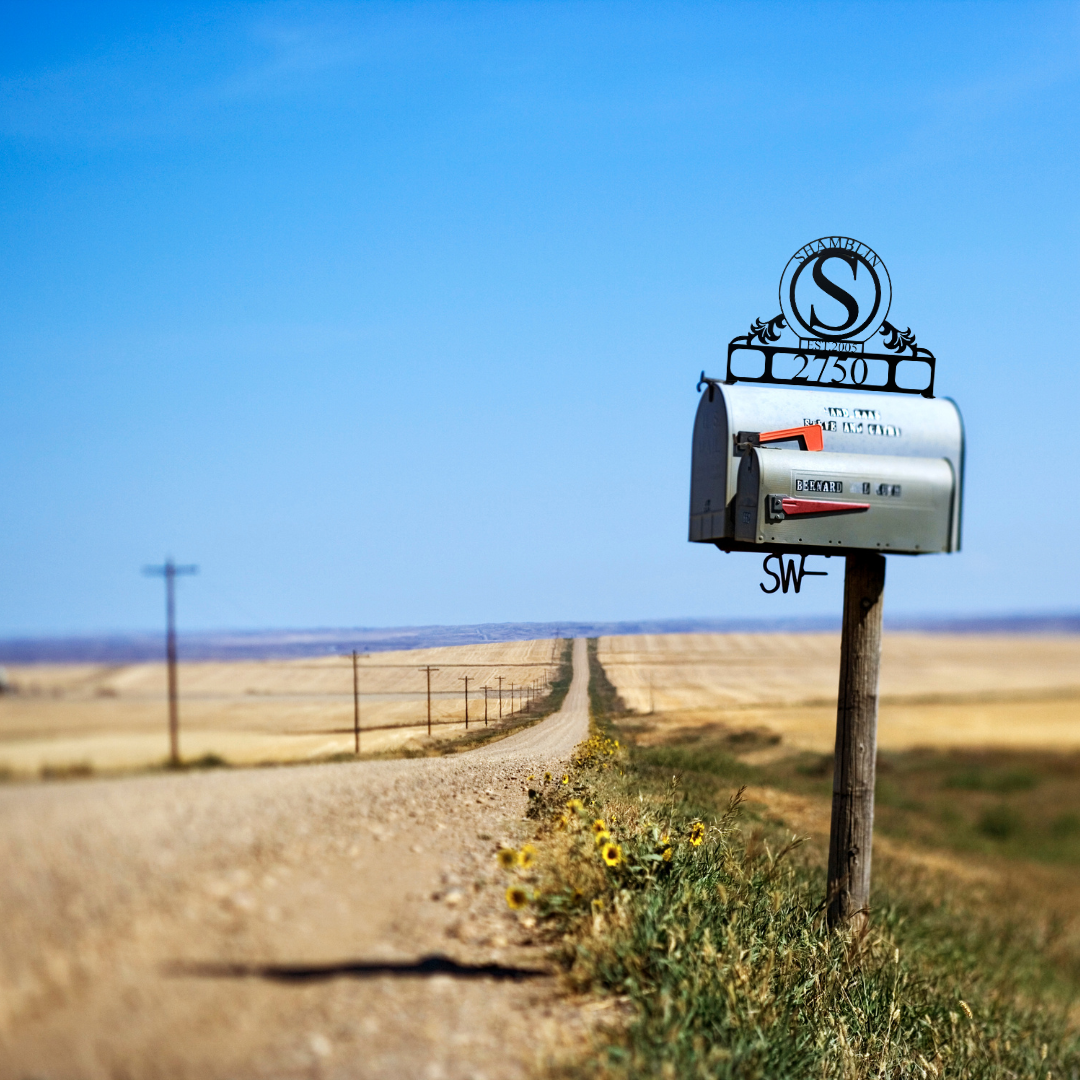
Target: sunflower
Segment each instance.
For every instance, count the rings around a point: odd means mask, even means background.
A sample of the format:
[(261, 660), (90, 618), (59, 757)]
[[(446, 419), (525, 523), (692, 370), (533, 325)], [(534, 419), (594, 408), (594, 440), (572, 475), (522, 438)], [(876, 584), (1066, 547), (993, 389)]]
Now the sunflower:
[(552, 774), (549, 772), (545, 772), (544, 777), (544, 782), (547, 783), (551, 782), (552, 778)]
[(610, 833), (605, 830), (594, 834), (594, 842), (598, 847), (611, 840)]
[(592, 825), (592, 830), (594, 834), (599, 834), (607, 831), (607, 826), (602, 818), (596, 818)]
[(706, 829), (703, 823), (699, 821), (695, 821), (691, 826), (689, 834), (689, 842), (694, 846), (698, 846), (704, 841)]
[(583, 803), (580, 799), (574, 798), (569, 800), (566, 805), (568, 810), (579, 813), (585, 809)]
[(564, 774), (562, 781), (563, 786), (564, 785), (568, 785), (569, 781), (569, 777), (568, 774)]
[(556, 820), (557, 828), (564, 829), (568, 828), (570, 821), (570, 817), (568, 813), (564, 811)]
[(507, 871), (512, 870), (518, 863), (519, 858), (518, 853), (513, 849), (508, 847), (504, 847), (499, 850), (497, 857), (498, 862), (501, 868)]
[(519, 862), (522, 868), (529, 869), (535, 861), (537, 853), (535, 847), (531, 844), (526, 843), (522, 848), (519, 857)]
[(515, 885), (509, 887), (506, 891), (506, 901), (510, 909), (515, 911), (520, 910), (527, 906), (529, 900), (529, 896), (526, 890), (522, 886)]
[(666, 847), (662, 853), (662, 858), (664, 862), (670, 862), (673, 857), (673, 849), (670, 847)]
[(613, 842), (608, 841), (604, 846), (601, 853), (604, 861), (609, 867), (617, 867), (623, 862), (623, 855), (621, 846)]

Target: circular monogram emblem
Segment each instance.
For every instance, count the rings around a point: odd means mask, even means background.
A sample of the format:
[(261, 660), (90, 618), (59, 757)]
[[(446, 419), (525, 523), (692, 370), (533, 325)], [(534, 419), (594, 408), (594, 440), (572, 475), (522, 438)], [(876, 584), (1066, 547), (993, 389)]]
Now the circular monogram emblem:
[(780, 286), (780, 305), (788, 324), (799, 336), (830, 341), (866, 341), (881, 327), (888, 314), (891, 303), (891, 282), (887, 271), (879, 256), (865, 244), (848, 237), (833, 236), (818, 239), (800, 249), (785, 267)]

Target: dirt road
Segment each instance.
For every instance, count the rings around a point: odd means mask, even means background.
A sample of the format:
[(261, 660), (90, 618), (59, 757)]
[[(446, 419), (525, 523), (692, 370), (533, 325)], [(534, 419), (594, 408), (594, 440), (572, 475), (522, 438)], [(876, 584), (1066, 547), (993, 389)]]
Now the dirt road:
[(493, 860), (500, 843), (524, 838), (527, 777), (558, 770), (588, 730), (586, 642), (574, 643), (574, 678), (562, 711), (535, 727), (471, 753), (448, 758), (220, 772), (45, 785), (10, 785), (0, 794), (0, 1076), (16, 1078), (392, 1077), (396, 1078), (520, 1077), (575, 1043), (576, 1012), (558, 1000), (529, 934), (529, 921), (508, 912), (502, 897), (507, 881)]

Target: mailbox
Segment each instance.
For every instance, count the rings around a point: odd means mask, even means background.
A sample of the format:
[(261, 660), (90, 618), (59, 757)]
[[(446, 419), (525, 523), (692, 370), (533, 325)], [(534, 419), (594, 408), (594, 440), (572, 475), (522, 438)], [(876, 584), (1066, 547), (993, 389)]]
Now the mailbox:
[(790, 551), (829, 554), (858, 549), (917, 554), (959, 551), (963, 486), (964, 433), (960, 412), (951, 400), (882, 393), (720, 383), (707, 379), (694, 426), (689, 540), (714, 544), (724, 550)]

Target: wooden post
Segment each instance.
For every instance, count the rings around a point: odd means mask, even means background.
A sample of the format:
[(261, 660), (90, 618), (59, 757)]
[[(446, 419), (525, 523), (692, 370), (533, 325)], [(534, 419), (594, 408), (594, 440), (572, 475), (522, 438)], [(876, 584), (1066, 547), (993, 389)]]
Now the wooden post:
[(426, 671), (427, 679), (427, 733), (430, 737), (432, 724), (431, 715), (431, 692), (430, 677), (433, 671), (437, 671), (440, 669), (435, 669), (428, 665), (422, 670)]
[(465, 686), (465, 729), (468, 730), (469, 724), (469, 717), (468, 704), (469, 706), (468, 690), (469, 676), (464, 676), (463, 679)]
[(352, 654), (353, 682), (354, 710), (354, 731), (355, 753), (359, 755), (360, 749), (360, 719), (358, 685), (357, 656), (357, 651), (353, 649)]
[(844, 601), (828, 875), (827, 918), (830, 928), (852, 921), (860, 928), (866, 925), (870, 894), (876, 751), (876, 736), (882, 616), (886, 559), (876, 552), (857, 552), (846, 555)]

